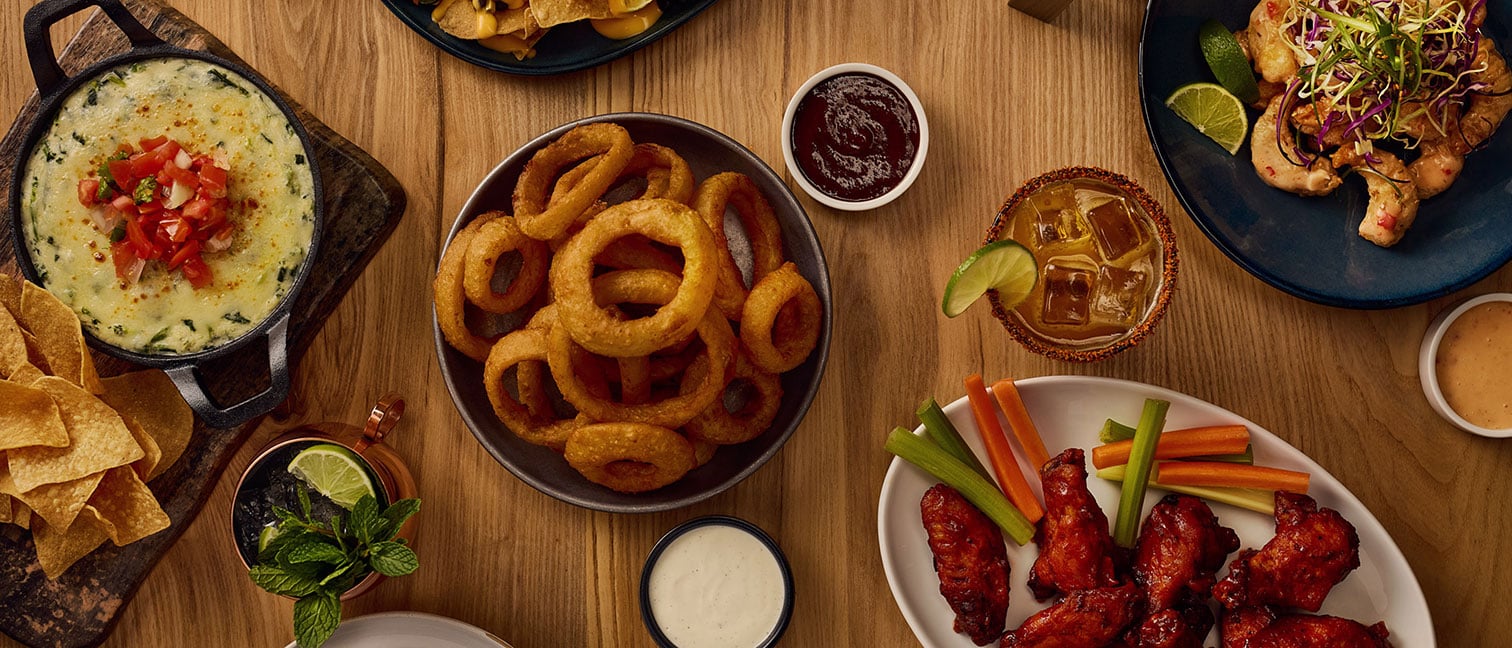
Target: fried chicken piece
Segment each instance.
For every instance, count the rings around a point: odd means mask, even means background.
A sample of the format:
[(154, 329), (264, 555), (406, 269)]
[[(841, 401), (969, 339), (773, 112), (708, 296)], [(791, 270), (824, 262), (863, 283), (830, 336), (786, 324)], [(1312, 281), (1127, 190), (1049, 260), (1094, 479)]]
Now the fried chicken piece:
[(1231, 610), (1247, 606), (1266, 605), (1293, 607), (1316, 612), (1331, 589), (1360, 564), (1358, 551), (1359, 541), (1355, 528), (1336, 511), (1318, 507), (1313, 499), (1305, 495), (1276, 492), (1276, 534), (1261, 550), (1245, 550), (1231, 564), (1229, 574), (1213, 588), (1213, 593), (1224, 607)]
[(1058, 603), (1031, 616), (1017, 629), (1004, 635), (1001, 648), (1097, 648), (1112, 645), (1142, 610), (1141, 594), (1136, 586), (1126, 582), (1123, 586), (1074, 591)]
[(1147, 593), (1147, 609), (1153, 612), (1171, 609), (1185, 603), (1206, 601), (1216, 580), (1216, 573), (1223, 565), (1228, 556), (1240, 547), (1238, 536), (1232, 529), (1222, 526), (1208, 505), (1196, 497), (1172, 494), (1166, 496), (1153, 507), (1145, 522), (1136, 545), (1133, 564), (1134, 580)]
[(1056, 594), (1116, 585), (1120, 582), (1117, 572), (1117, 550), (1110, 534), (1108, 521), (1102, 509), (1087, 489), (1083, 450), (1071, 447), (1050, 460), (1041, 470), (1046, 511), (1035, 537), (1040, 553), (1030, 572), (1028, 584), (1037, 600), (1044, 601)]
[(998, 526), (954, 489), (944, 484), (937, 484), (929, 489), (921, 500), (921, 513), (940, 583), (940, 591), (956, 614), (954, 630), (966, 634), (979, 646), (986, 646), (996, 640), (1004, 631), (1009, 600), (1009, 568), (1003, 536)]
[(1178, 609), (1167, 609), (1145, 617), (1141, 622), (1131, 628), (1125, 639), (1125, 645), (1129, 648), (1203, 648), (1203, 643), (1214, 623), (1212, 613), (1205, 604), (1194, 604)]
[(1224, 610), (1220, 628), (1221, 648), (1246, 648), (1253, 637), (1272, 623), (1278, 616), (1268, 607), (1259, 606)]
[(1244, 648), (1391, 648), (1386, 639), (1389, 634), (1383, 622), (1368, 627), (1353, 620), (1330, 616), (1298, 615), (1287, 615), (1279, 618), (1255, 634)]

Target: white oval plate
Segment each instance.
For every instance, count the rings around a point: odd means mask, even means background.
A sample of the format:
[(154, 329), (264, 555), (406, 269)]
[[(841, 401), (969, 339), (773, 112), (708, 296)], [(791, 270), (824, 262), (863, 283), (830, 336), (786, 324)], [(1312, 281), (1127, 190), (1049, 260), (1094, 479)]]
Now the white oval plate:
[[(508, 643), (481, 629), (450, 618), (418, 612), (385, 612), (344, 620), (334, 634), (323, 646), (329, 648), (510, 648)], [(292, 642), (285, 648), (297, 648), (297, 644)]]
[[(1432, 648), (1436, 645), (1430, 613), (1414, 573), (1389, 535), (1357, 498), (1315, 462), (1265, 429), (1223, 408), (1177, 392), (1135, 382), (1094, 377), (1052, 376), (1016, 381), (1024, 402), (1052, 456), (1069, 446), (1089, 449), (1099, 444), (1097, 434), (1107, 417), (1132, 425), (1137, 422), (1146, 397), (1171, 401), (1166, 429), (1180, 429), (1203, 425), (1242, 424), (1249, 428), (1257, 462), (1276, 467), (1311, 472), (1311, 494), (1321, 505), (1338, 510), (1359, 531), (1361, 566), (1331, 591), (1320, 613), (1355, 619), (1368, 625), (1384, 619), (1393, 645)], [(881, 491), (878, 510), (878, 531), (883, 565), (895, 600), (915, 635), (926, 648), (973, 648), (970, 639), (953, 631), (954, 614), (941, 594), (919, 508), (921, 497), (938, 480), (896, 457), (887, 471)], [(1026, 585), (1029, 569), (1039, 552), (1033, 543), (1019, 547), (1008, 541), (1011, 593), (1007, 627), (1016, 629), (1028, 616), (1048, 606), (1035, 601)], [(1238, 532), (1243, 548), (1258, 548), (1274, 535), (1274, 518), (1223, 504), (1209, 502), (1222, 523)], [(943, 409), (973, 450), (986, 463), (986, 457), (964, 396)], [(1116, 515), (1119, 485), (1089, 476), (1089, 488), (1111, 520)], [(1146, 500), (1146, 514), (1164, 493), (1153, 488)], [(1029, 480), (1036, 493), (1041, 495), (1038, 480)], [(1020, 457), (1020, 469), (1033, 474)], [(1216, 629), (1207, 644), (1216, 642)]]

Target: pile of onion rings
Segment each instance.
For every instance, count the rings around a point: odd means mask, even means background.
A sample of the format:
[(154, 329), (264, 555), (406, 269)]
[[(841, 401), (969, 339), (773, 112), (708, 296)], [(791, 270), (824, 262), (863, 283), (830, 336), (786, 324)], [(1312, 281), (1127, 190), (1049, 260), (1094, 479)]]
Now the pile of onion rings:
[[(623, 126), (604, 122), (575, 127), (535, 153), (517, 179), (509, 210), (480, 213), (457, 233), (444, 252), (433, 287), (437, 321), (447, 344), (483, 364), (482, 379), (496, 417), (523, 440), (563, 452), (566, 462), (590, 481), (620, 492), (644, 492), (664, 487), (712, 460), (718, 447), (748, 442), (767, 432), (782, 406), (781, 374), (799, 367), (813, 352), (821, 333), (823, 309), (815, 290), (784, 254), (781, 226), (765, 196), (750, 178), (735, 172), (718, 173), (697, 183), (688, 163), (669, 146), (634, 142)], [(739, 224), (749, 242), (749, 275), (744, 274), (726, 231), (727, 223)]]

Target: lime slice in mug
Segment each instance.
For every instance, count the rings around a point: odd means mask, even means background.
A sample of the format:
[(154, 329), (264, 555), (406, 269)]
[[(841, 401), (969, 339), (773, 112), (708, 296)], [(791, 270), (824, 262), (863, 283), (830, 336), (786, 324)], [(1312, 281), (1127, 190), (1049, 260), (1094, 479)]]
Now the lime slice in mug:
[(307, 448), (294, 457), (286, 470), (298, 477), (314, 490), (346, 509), (350, 510), (363, 495), (376, 496), (374, 486), (366, 470), (354, 453), (343, 447), (331, 444), (321, 444)]
[(1013, 240), (1000, 240), (986, 245), (970, 255), (956, 270), (950, 278), (945, 290), (942, 307), (946, 317), (957, 317), (990, 290), (997, 290), (1002, 304), (1007, 309), (1019, 304), (1029, 295), (1037, 280), (1037, 262), (1029, 250)]

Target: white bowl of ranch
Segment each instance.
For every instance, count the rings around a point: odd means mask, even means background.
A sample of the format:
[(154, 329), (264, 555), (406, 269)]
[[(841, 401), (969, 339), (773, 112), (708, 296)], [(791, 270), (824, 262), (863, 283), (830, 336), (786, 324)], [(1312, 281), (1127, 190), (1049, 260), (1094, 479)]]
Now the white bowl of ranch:
[(768, 648), (776, 644), (787, 627), (792, 611), (794, 594), (791, 570), (779, 547), (764, 531), (747, 521), (727, 516), (707, 516), (685, 522), (665, 534), (651, 550), (641, 576), (640, 595), (643, 621), (656, 644), (662, 648)]
[(1443, 312), (1430, 325), (1420, 348), (1419, 371), (1423, 391), (1434, 410), (1444, 418), (1462, 429), (1479, 435), (1496, 438), (1512, 438), (1512, 293), (1493, 293), (1473, 298)]

